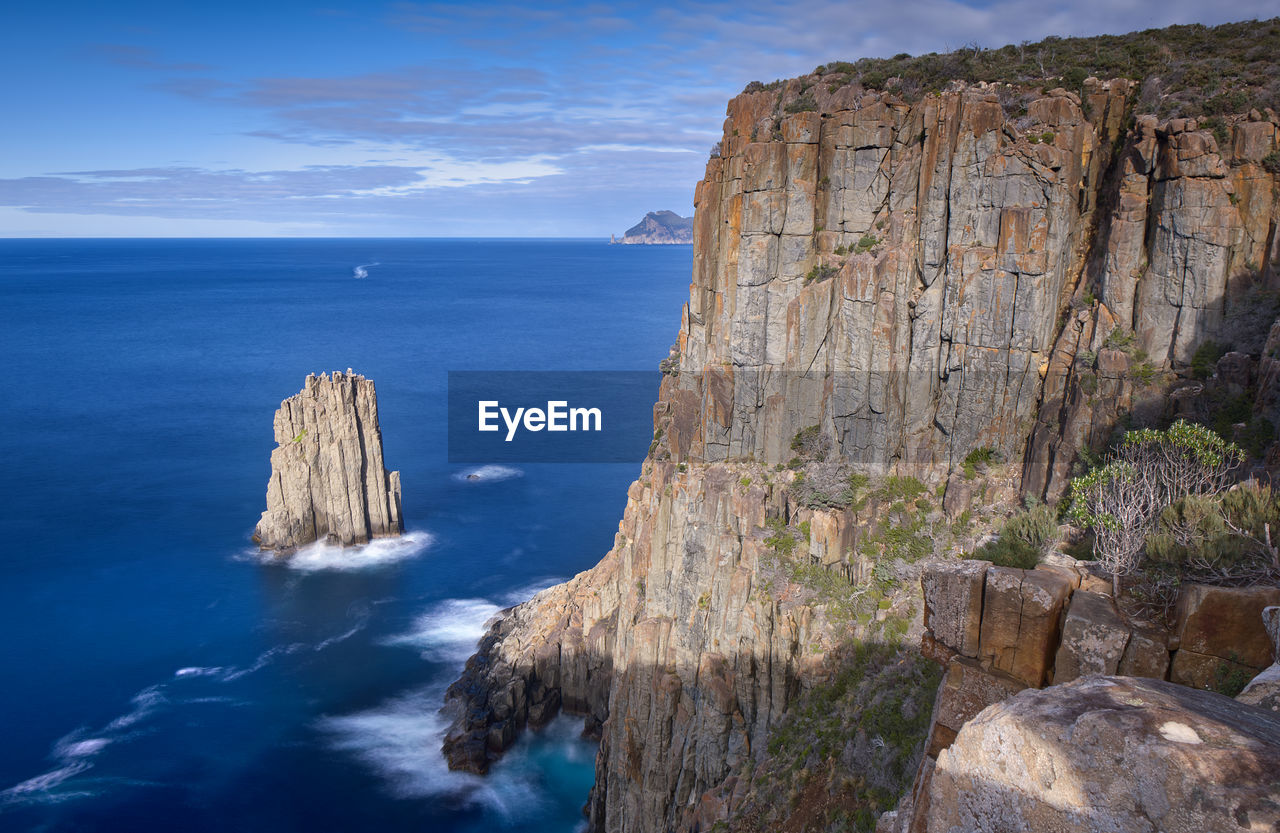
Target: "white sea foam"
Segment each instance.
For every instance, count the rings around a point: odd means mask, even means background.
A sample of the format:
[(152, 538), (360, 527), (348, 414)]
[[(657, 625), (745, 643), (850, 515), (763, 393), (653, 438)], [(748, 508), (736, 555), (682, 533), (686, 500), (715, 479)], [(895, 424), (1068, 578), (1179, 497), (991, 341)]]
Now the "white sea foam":
[(354, 571), (387, 565), (417, 556), (427, 549), (435, 539), (427, 532), (411, 532), (397, 537), (376, 539), (366, 544), (347, 547), (319, 541), (302, 548), (282, 562), (277, 556), (267, 553), (260, 557), (264, 562), (275, 564), (282, 563), (290, 569), (306, 572), (329, 570), (338, 571)]
[(174, 674), (174, 678), (189, 678), (209, 676), (219, 676), (223, 674), (225, 670), (223, 667), (205, 667), (194, 666), (177, 669)]
[(465, 470), (454, 475), (455, 480), (472, 483), (482, 483), (495, 482), (524, 476), (524, 472), (517, 468), (493, 464), (489, 464)]
[(536, 772), (519, 770), (504, 760), (488, 778), (449, 770), (445, 758), (438, 752), (449, 724), (449, 718), (439, 711), (443, 696), (443, 687), (433, 687), (388, 701), (372, 709), (349, 715), (322, 719), (320, 728), (330, 736), (333, 748), (350, 753), (374, 770), (383, 780), (389, 792), (399, 798), (449, 800), (463, 806), (483, 808), (509, 821), (525, 817), (538, 810), (543, 801)]
[(368, 263), (369, 264), (357, 265), (353, 270), (353, 276), (358, 279), (362, 279), (367, 278), (369, 268), (380, 265), (378, 262)]
[(451, 661), (464, 662), (475, 650), (475, 646), (486, 630), (485, 626), (501, 608), (496, 604), (484, 599), (449, 599), (438, 604), (416, 618), (409, 632), (384, 640), (384, 644), (420, 648), (423, 658), (437, 662)]

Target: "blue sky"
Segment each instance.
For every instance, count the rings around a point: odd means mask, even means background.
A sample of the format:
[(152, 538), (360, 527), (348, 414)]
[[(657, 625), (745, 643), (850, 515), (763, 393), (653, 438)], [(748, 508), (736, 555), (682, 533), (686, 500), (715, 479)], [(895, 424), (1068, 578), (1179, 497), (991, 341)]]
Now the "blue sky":
[(1120, 32), (1186, 22), (1215, 23), (1276, 15), (1274, 0), (1078, 0), (863, 2), (603, 3), (362, 3), (261, 0), (255, 3), (15, 2), (6, 3), (0, 49), (6, 83), (0, 91), (0, 236), (601, 236), (625, 230), (650, 209), (691, 213), (693, 189), (722, 125), (726, 101), (750, 81), (799, 75), (826, 61), (944, 50), (975, 42), (987, 46), (1060, 35)]

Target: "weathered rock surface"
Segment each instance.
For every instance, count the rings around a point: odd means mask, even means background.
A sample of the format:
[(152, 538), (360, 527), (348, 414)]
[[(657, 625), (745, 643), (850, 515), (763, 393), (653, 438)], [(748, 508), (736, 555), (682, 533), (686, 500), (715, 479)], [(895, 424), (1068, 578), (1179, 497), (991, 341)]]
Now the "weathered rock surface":
[(925, 571), (921, 579), (925, 605), (925, 626), (936, 640), (951, 650), (963, 656), (974, 657), (978, 655), (984, 588), (989, 562), (976, 560), (959, 560), (936, 565)]
[(1054, 663), (1054, 683), (1062, 683), (1092, 674), (1116, 674), (1130, 638), (1130, 628), (1119, 616), (1110, 597), (1085, 591), (1078, 591), (1073, 594), (1062, 630), (1061, 641)]
[(1280, 712), (1280, 606), (1269, 606), (1262, 611), (1265, 626), (1272, 643), (1273, 664), (1265, 669), (1252, 680), (1236, 699), (1241, 702)]
[(1239, 672), (1251, 677), (1273, 662), (1273, 644), (1263, 623), (1263, 609), (1280, 603), (1280, 587), (1231, 588), (1192, 584), (1183, 587), (1179, 598), (1176, 632), (1180, 637), (1179, 647), (1173, 658), (1170, 680), (1200, 688), (1210, 687), (1220, 674)]
[(1280, 824), (1280, 716), (1214, 694), (1159, 681), (1093, 676), (1049, 689), (1025, 691), (984, 711), (962, 729), (950, 747), (939, 754), (929, 788), (926, 828), (931, 833), (997, 833), (1033, 830), (1090, 833), (1094, 831), (1208, 831), (1275, 830)]
[(283, 401), (273, 418), (276, 446), (271, 455), (272, 471), (267, 490), (267, 506), (252, 536), (262, 549), (286, 554), (313, 541), (326, 540), (345, 545), (364, 543), (374, 538), (402, 534), (400, 473), (385, 470), (374, 382), (349, 371), (307, 376), (303, 391)]
[(978, 658), (986, 665), (1034, 687), (1043, 685), (1052, 667), (1059, 640), (1062, 611), (1071, 592), (1069, 580), (1049, 571), (991, 567), (987, 572)]
[(1270, 666), (1254, 678), (1246, 687), (1236, 699), (1240, 702), (1277, 712), (1280, 712), (1280, 662)]
[(966, 658), (956, 657), (949, 663), (947, 673), (939, 690), (927, 754), (934, 757), (951, 743), (964, 725), (989, 706), (1002, 701), (1027, 687), (1025, 683), (1000, 672), (984, 669), (977, 663)]

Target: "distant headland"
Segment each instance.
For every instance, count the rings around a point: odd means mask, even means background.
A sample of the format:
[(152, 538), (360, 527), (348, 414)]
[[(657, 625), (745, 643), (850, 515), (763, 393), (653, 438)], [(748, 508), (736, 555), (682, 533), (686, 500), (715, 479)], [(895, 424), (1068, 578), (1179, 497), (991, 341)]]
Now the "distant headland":
[(693, 218), (681, 216), (668, 210), (647, 213), (641, 221), (626, 231), (621, 240), (611, 235), (610, 244), (674, 245), (679, 244), (691, 244), (693, 239)]

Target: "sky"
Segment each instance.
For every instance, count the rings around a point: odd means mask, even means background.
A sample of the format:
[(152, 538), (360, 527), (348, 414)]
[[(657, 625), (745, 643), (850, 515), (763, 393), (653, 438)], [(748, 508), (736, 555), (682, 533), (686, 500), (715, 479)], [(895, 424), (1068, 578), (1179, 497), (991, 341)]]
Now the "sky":
[(1217, 23), (1275, 16), (1275, 0), (911, 0), (903, 2), (737, 0), (731, 3), (440, 3), (268, 0), (207, 3), (8, 0), (0, 33), (0, 237), (234, 237), (257, 236), (598, 237), (620, 233), (653, 209), (692, 214), (694, 186), (721, 131), (727, 101), (750, 81), (799, 76), (828, 61), (946, 50), (975, 43), (989, 48), (1043, 37), (1117, 33), (1178, 23)]

